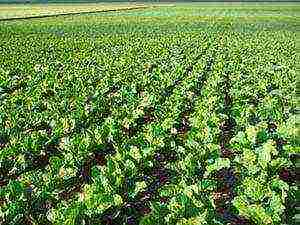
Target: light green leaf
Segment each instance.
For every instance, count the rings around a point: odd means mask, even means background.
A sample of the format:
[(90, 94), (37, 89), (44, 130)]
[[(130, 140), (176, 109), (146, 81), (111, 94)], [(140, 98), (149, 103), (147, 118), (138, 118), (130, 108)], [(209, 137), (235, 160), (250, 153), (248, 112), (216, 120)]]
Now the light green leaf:
[(229, 168), (230, 166), (230, 160), (227, 158), (217, 158), (213, 164), (207, 166), (207, 170), (204, 175), (206, 178), (211, 172), (216, 171), (217, 171), (223, 168)]
[(258, 161), (260, 165), (264, 170), (270, 162), (271, 160), (271, 156), (273, 155), (277, 155), (277, 151), (275, 146), (275, 142), (271, 140), (270, 140), (264, 144), (259, 150), (258, 157)]

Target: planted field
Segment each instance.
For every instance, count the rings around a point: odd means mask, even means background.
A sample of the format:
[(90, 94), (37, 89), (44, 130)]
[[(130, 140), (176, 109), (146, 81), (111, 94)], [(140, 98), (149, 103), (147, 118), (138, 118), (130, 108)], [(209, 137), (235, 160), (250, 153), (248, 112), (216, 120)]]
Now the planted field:
[(296, 15), (299, 11), (299, 5), (221, 5), (178, 4), (148, 9), (51, 18), (0, 22), (0, 224), (22, 225), (27, 224), (92, 224), (120, 225), (124, 224), (195, 225), (268, 225), (295, 224), (295, 204), (298, 176), (296, 172), (297, 154), (299, 150), (298, 131), (295, 125), (296, 115)]
[(64, 15), (82, 13), (86, 13), (106, 11), (124, 10), (128, 9), (137, 8), (141, 8), (146, 7), (141, 4), (128, 4), (124, 3), (114, 4), (109, 3), (107, 4), (104, 3), (100, 4), (89, 4), (35, 4), (34, 5), (28, 4), (16, 4), (14, 5), (10, 4), (4, 5), (6, 4), (0, 4), (0, 20), (4, 20), (20, 18), (44, 17), (59, 15)]

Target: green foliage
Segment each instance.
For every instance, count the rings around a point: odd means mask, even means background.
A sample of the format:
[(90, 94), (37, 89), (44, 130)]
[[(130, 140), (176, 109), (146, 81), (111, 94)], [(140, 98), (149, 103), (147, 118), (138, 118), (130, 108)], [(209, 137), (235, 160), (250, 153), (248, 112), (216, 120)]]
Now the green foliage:
[(230, 213), (258, 225), (278, 225), (285, 222), (284, 215), (293, 212), (289, 207), (297, 188), (292, 178), (293, 164), (289, 157), (290, 153), (299, 153), (298, 130), (295, 124), (295, 36), (297, 7), (269, 5), (253, 6), (225, 5), (176, 4), (140, 10), (93, 14), (21, 21), (0, 22), (0, 209), (0, 224), (103, 224), (109, 215), (118, 224), (129, 224), (130, 220), (138, 224), (186, 225), (199, 224), (231, 224), (224, 212)]

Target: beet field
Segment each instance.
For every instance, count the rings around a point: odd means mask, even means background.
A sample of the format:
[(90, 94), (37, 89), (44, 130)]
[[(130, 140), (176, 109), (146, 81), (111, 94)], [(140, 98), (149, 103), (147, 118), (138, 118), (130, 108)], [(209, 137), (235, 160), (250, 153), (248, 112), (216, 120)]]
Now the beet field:
[(35, 6), (26, 5), (26, 10), (20, 10), (20, 6), (0, 5), (0, 225), (291, 225), (299, 223), (299, 208), (296, 203), (299, 183), (299, 156), (300, 148), (297, 109), (299, 99), (296, 94), (299, 33), (297, 27), (300, 10), (300, 3), (270, 4), (209, 3), (144, 4), (139, 4), (140, 9), (124, 10), (135, 5), (121, 4), (97, 6), (101, 9), (124, 9), (120, 11), (11, 20), (7, 18), (23, 17), (79, 11), (85, 12), (96, 8), (90, 5), (73, 7), (61, 5)]

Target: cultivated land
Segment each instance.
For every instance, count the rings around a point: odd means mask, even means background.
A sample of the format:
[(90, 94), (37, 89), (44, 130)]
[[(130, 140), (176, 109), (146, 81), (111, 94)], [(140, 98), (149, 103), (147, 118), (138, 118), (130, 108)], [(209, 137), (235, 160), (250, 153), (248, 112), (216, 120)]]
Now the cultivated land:
[[(298, 4), (246, 4), (176, 4), (137, 10), (0, 22), (0, 224), (22, 225), (27, 224), (111, 224), (115, 225), (128, 224), (245, 225), (295, 224), (296, 173), (295, 168), (299, 151), (298, 131), (295, 125), (296, 100), (296, 49), (297, 19), (300, 9)], [(0, 18), (6, 18), (16, 15), (10, 7), (0, 11)], [(35, 5), (22, 15), (16, 10), (18, 16), (36, 15)], [(56, 11), (69, 10), (71, 6), (63, 6)], [(78, 6), (81, 10), (85, 10), (84, 6)]]
[(110, 3), (104, 4), (106, 3), (98, 4), (80, 4), (36, 4), (32, 5), (28, 4), (0, 4), (0, 20), (16, 18), (40, 17), (45, 16), (51, 16), (65, 14), (83, 13), (92, 12), (110, 11), (117, 10), (122, 10), (142, 7), (145, 5), (139, 4), (134, 4), (118, 3), (114, 4)]

